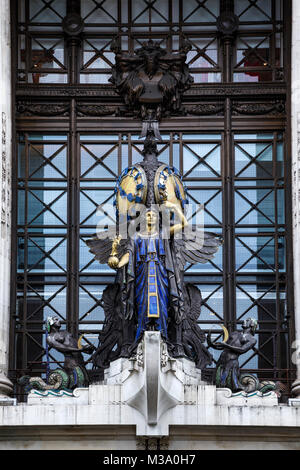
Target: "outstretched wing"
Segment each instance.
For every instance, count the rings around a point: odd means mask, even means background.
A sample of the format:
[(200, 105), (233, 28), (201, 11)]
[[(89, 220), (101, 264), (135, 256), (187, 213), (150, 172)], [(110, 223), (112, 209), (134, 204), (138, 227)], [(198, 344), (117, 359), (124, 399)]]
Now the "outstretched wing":
[(188, 297), (189, 312), (189, 316), (192, 320), (196, 322), (200, 316), (202, 303), (202, 297), (201, 292), (196, 285), (195, 285), (191, 283), (187, 283), (185, 284)]
[[(112, 248), (112, 244), (114, 240), (115, 236), (115, 232), (116, 230), (115, 226), (111, 226), (105, 231), (97, 233), (97, 237), (95, 237), (85, 241), (90, 249), (89, 251), (94, 255), (96, 260), (97, 260), (102, 264), (107, 264), (109, 256), (110, 256)], [(120, 243), (118, 246), (118, 257), (120, 258), (126, 253), (127, 249), (127, 239), (121, 239)]]
[(196, 227), (193, 230), (192, 225), (184, 228), (182, 239), (175, 241), (180, 253), (179, 259), (180, 267), (183, 270), (186, 263), (194, 264), (201, 263), (203, 264), (212, 259), (222, 243), (222, 239), (215, 234), (204, 231)]

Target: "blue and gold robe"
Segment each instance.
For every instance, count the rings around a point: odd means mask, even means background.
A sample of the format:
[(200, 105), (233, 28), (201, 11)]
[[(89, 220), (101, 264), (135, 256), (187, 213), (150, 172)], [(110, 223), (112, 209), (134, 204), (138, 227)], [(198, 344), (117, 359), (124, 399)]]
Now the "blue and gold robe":
[(128, 265), (123, 268), (123, 292), (122, 296), (124, 315), (128, 320), (135, 318), (137, 327), (135, 339), (138, 340), (146, 329), (149, 322), (153, 318), (156, 330), (160, 331), (164, 338), (168, 338), (168, 315), (171, 310), (175, 323), (179, 323), (182, 319), (184, 314), (184, 308), (182, 288), (183, 278), (183, 274), (177, 269), (173, 254), (170, 248), (170, 240), (164, 239), (158, 235), (150, 237), (146, 235), (136, 234), (131, 240), (128, 245), (129, 259)]
[(161, 331), (162, 335), (167, 339), (167, 324), (169, 304), (169, 285), (167, 272), (164, 261), (165, 257), (165, 252), (163, 240), (157, 237), (140, 236), (136, 236), (134, 240), (135, 250), (135, 297), (138, 321), (136, 339), (138, 339), (151, 319), (153, 319), (157, 330)]

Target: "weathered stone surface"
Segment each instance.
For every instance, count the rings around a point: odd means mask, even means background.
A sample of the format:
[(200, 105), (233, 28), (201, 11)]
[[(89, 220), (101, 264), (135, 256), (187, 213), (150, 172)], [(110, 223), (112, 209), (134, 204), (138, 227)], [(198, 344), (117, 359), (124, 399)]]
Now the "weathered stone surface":
[(9, 318), (10, 284), (11, 240), (11, 128), (12, 124), (11, 115), (11, 47), (10, 24), (10, 0), (4, 0), (1, 4), (0, 27), (0, 72), (1, 76), (0, 99), (0, 190), (1, 197), (0, 200), (0, 309), (0, 399), (10, 394), (13, 387), (12, 383), (7, 379), (9, 340), (9, 327), (10, 323)]
[[(291, 155), (292, 165), (292, 188), (293, 240), (293, 252), (294, 260), (300, 260), (300, 79), (300, 63), (299, 59), (300, 47), (300, 1), (293, 0), (292, 10), (293, 14), (292, 43), (292, 105), (291, 109), (292, 113), (291, 119), (292, 127), (292, 151)], [(299, 288), (300, 282), (300, 262), (294, 261), (294, 297), (295, 319), (295, 335), (296, 341), (294, 346), (296, 350), (293, 354), (292, 358), (293, 362), (297, 364), (297, 379), (293, 385), (293, 393), (296, 397), (300, 397), (300, 358), (299, 354), (300, 334), (300, 292)]]
[(79, 388), (70, 393), (30, 391), (27, 404), (21, 404), (11, 407), (0, 406), (0, 423), (17, 428), (36, 426), (112, 426), (133, 426), (137, 436), (160, 437), (169, 435), (169, 427), (188, 426), (192, 428), (202, 426), (238, 426), (243, 429), (252, 426), (261, 427), (300, 426), (300, 412), (293, 401), (290, 406), (278, 404), (278, 399), (274, 391), (263, 395), (259, 392), (247, 394), (243, 392), (234, 394), (228, 389), (218, 389), (201, 381), (201, 373), (190, 360), (182, 359), (174, 359), (169, 357), (159, 332), (149, 331), (145, 335), (135, 358), (116, 360), (105, 373), (105, 379), (103, 383), (92, 385), (87, 388)]

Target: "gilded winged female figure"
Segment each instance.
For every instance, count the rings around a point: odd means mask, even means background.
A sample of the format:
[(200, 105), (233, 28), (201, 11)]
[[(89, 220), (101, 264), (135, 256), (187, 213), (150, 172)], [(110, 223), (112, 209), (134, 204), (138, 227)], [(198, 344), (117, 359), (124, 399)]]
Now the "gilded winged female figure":
[[(170, 353), (176, 357), (186, 355), (183, 338), (188, 342), (188, 335), (182, 332), (183, 325), (193, 325), (193, 328), (199, 328), (195, 321), (183, 322), (191, 310), (189, 306), (191, 301), (184, 282), (184, 268), (186, 264), (204, 263), (213, 258), (221, 243), (219, 238), (196, 227), (190, 226), (184, 214), (185, 192), (179, 175), (176, 170), (157, 161), (155, 147), (148, 142), (142, 163), (124, 171), (118, 180), (116, 193), (117, 211), (123, 212), (142, 202), (144, 208), (138, 222), (134, 218), (130, 223), (127, 237), (115, 236), (115, 227), (110, 227), (105, 231), (97, 234), (97, 237), (87, 241), (90, 250), (100, 263), (106, 263), (117, 271), (115, 283), (119, 285), (118, 295), (111, 299), (119, 313), (123, 328), (121, 356), (130, 356), (146, 329), (160, 330), (163, 339), (168, 343)], [(205, 360), (199, 363), (209, 363), (211, 359), (208, 353)]]

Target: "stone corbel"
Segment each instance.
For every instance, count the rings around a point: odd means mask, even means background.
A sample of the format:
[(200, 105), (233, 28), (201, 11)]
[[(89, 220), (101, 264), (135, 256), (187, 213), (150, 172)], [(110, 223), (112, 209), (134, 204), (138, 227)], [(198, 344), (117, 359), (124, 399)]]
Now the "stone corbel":
[(176, 377), (175, 372), (176, 369), (175, 364), (166, 357), (166, 352), (162, 346), (161, 337), (159, 332), (146, 331), (144, 335), (143, 346), (144, 354), (143, 367), (138, 370), (132, 367), (132, 372), (123, 383), (123, 398), (125, 403), (139, 411), (144, 417), (146, 426), (155, 427), (162, 416), (170, 409), (183, 401), (184, 393), (184, 383)]

